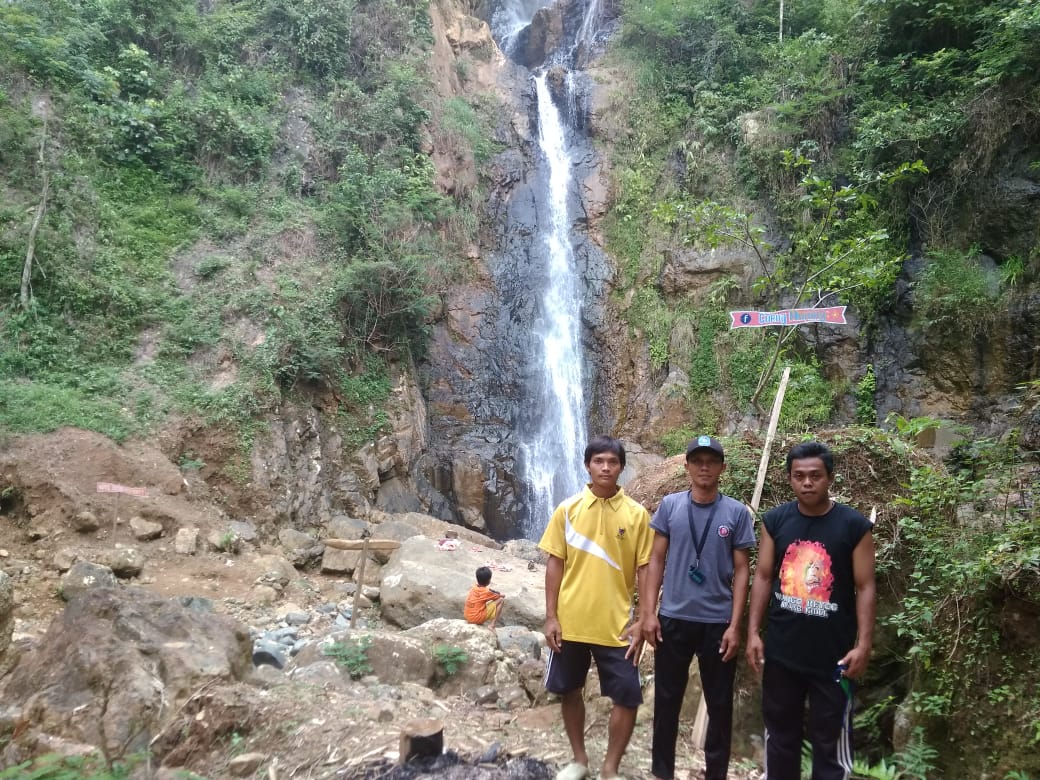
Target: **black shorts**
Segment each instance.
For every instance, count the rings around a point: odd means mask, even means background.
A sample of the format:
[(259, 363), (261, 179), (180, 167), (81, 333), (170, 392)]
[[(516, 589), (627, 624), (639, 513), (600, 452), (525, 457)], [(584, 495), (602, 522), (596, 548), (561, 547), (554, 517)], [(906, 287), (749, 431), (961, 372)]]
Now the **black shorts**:
[(563, 640), (559, 654), (550, 650), (545, 677), (545, 689), (552, 693), (565, 694), (584, 686), (592, 659), (595, 660), (600, 680), (600, 693), (612, 699), (614, 704), (629, 708), (637, 708), (643, 702), (638, 670), (630, 659), (626, 659), (627, 646), (613, 647)]

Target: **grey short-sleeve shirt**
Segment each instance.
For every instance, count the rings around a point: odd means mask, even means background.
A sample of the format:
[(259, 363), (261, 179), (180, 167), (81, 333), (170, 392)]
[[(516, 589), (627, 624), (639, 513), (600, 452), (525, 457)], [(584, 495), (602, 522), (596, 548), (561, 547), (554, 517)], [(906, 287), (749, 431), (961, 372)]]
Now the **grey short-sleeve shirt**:
[(665, 495), (652, 519), (651, 529), (669, 539), (659, 614), (687, 621), (713, 623), (728, 623), (732, 613), (733, 550), (753, 548), (755, 539), (751, 514), (745, 505), (720, 493), (698, 566), (705, 580), (697, 585), (688, 576), (689, 567), (697, 559), (696, 548), (691, 533), (688, 506), (692, 508), (693, 525), (699, 538), (711, 513), (712, 505), (701, 505), (691, 501), (690, 491)]

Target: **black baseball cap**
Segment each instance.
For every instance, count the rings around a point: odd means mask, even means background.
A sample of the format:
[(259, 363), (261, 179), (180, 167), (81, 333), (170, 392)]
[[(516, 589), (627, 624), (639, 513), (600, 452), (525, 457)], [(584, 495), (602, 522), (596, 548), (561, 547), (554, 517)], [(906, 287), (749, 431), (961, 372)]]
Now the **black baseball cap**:
[(686, 451), (686, 458), (689, 459), (696, 451), (705, 449), (713, 451), (721, 458), (725, 460), (724, 450), (722, 444), (716, 439), (706, 435), (702, 435), (691, 440), (688, 445)]

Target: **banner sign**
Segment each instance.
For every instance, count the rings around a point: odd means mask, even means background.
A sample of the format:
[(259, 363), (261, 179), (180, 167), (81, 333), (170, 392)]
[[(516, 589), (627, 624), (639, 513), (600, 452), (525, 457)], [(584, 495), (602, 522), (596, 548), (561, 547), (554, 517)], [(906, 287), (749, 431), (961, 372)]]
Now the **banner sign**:
[(144, 497), (148, 496), (147, 488), (139, 487), (131, 487), (115, 483), (99, 482), (96, 485), (96, 492), (101, 493), (122, 493), (135, 496)]
[(731, 329), (747, 327), (790, 326), (805, 324), (846, 324), (845, 314), (846, 306), (834, 306), (836, 307), (818, 308), (790, 309), (771, 312), (751, 311), (731, 311)]

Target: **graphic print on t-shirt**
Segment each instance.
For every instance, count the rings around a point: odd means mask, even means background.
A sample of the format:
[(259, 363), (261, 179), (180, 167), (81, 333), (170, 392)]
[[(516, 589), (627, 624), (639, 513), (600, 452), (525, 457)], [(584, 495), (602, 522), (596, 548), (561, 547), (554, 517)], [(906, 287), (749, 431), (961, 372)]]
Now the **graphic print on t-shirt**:
[(788, 546), (780, 568), (779, 577), (781, 592), (776, 595), (782, 609), (801, 614), (826, 617), (828, 612), (834, 612), (839, 607), (830, 601), (834, 580), (831, 557), (822, 543), (809, 541), (796, 540)]

